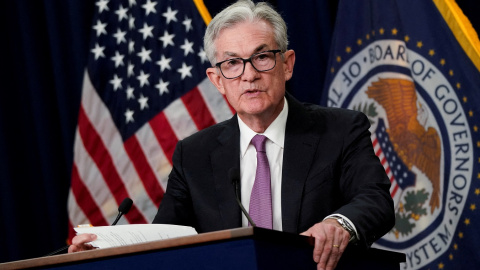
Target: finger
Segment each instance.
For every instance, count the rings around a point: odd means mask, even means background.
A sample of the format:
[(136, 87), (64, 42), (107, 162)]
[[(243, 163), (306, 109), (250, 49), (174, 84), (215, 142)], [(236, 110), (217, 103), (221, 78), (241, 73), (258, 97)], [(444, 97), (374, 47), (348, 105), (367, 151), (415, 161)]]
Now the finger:
[(93, 234), (82, 234), (75, 236), (72, 240), (72, 245), (70, 245), (68, 249), (68, 253), (72, 253), (75, 252), (89, 250), (94, 248), (89, 244), (86, 243), (93, 241), (97, 239), (97, 235)]
[(77, 252), (89, 250), (94, 248), (89, 244), (85, 244), (73, 245), (74, 244), (70, 245), (68, 249), (68, 253), (72, 253)]
[(314, 238), (314, 242), (313, 259), (316, 263), (318, 263), (322, 249), (323, 244), (322, 243), (322, 238), (320, 237), (319, 236), (317, 231), (316, 233), (314, 227), (313, 227), (308, 230), (302, 233), (300, 233), (300, 235), (312, 237)]
[(319, 262), (318, 260), (317, 268), (320, 269), (326, 269), (326, 267), (328, 260), (331, 255), (333, 247), (333, 240), (335, 236), (335, 232), (336, 228), (335, 226), (325, 226), (324, 232), (325, 234), (325, 240), (323, 244), (323, 248), (321, 254)]
[(331, 256), (332, 262), (328, 262), (327, 264), (327, 268), (328, 270), (331, 264), (331, 269), (335, 269), (349, 243), (350, 238), (350, 234), (346, 231), (342, 229), (338, 231), (338, 236), (337, 234), (335, 238), (339, 240), (334, 240), (334, 242), (338, 241), (338, 246), (338, 250), (335, 254)]
[(81, 244), (79, 245), (70, 245), (68, 251), (68, 253), (72, 253), (77, 252), (91, 250), (96, 249), (98, 248), (94, 247), (90, 244)]
[(83, 234), (75, 236), (72, 240), (72, 244), (75, 245), (81, 245), (85, 243), (93, 241), (97, 239), (97, 235), (93, 234)]
[(326, 236), (323, 231), (322, 231), (316, 234), (315, 237), (315, 243), (313, 255), (313, 258), (316, 263), (319, 263), (322, 255), (324, 251)]
[(325, 237), (320, 235), (319, 232), (315, 232), (314, 226), (308, 230), (302, 233), (299, 234), (301, 235), (311, 237), (313, 237), (314, 241), (313, 260), (317, 263), (318, 263), (323, 249), (323, 244)]
[(68, 249), (68, 253), (73, 253), (78, 251), (77, 247), (74, 245), (70, 245)]
[(338, 262), (340, 258), (342, 253), (341, 249), (344, 245), (343, 229), (336, 228), (333, 239), (332, 244), (332, 250), (330, 255), (326, 263), (326, 269), (329, 270), (334, 269)]
[(302, 233), (299, 234), (305, 236), (311, 236), (309, 237), (313, 236), (312, 230), (310, 229)]

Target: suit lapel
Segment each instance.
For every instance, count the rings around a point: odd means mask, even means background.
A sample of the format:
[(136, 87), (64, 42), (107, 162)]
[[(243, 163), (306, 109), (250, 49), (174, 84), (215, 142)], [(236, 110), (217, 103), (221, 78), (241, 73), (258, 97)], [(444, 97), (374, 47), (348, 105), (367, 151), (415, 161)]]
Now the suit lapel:
[(306, 111), (299, 102), (295, 100), (287, 94), (287, 100), (289, 105), (289, 109), (286, 127), (285, 142), (282, 175), (282, 189), (281, 193), (282, 199), (282, 223), (283, 231), (295, 233), (299, 233), (298, 228), (299, 215), (301, 208), (301, 204), (305, 182), (319, 141), (319, 136), (310, 131), (313, 123)]
[(232, 168), (240, 168), (240, 141), (237, 117), (236, 115), (225, 123), (225, 128), (220, 134), (217, 139), (219, 146), (212, 151), (210, 155), (214, 180), (217, 199), (221, 220), (212, 222), (221, 222), (224, 229), (240, 227), (241, 225), (241, 212), (236, 200), (234, 187), (229, 178), (228, 172)]

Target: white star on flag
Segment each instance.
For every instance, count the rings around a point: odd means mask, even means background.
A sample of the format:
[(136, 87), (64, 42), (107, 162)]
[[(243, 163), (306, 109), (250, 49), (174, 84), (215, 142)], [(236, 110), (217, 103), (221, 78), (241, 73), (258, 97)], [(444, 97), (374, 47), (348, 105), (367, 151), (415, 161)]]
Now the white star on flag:
[(103, 34), (105, 34), (106, 36), (107, 32), (106, 29), (107, 23), (102, 23), (101, 21), (97, 21), (97, 24), (92, 28), (97, 31), (96, 32), (97, 37)]
[(121, 65), (123, 66), (124, 65), (123, 61), (124, 55), (120, 55), (118, 51), (116, 51), (115, 54), (115, 56), (111, 57), (111, 60), (115, 62), (115, 67), (117, 67)]
[(145, 22), (143, 28), (138, 31), (141, 32), (143, 35), (143, 37), (144, 41), (147, 37), (153, 37), (152, 31), (154, 27), (152, 26), (148, 26)]
[(134, 113), (135, 112), (129, 109), (127, 109), (125, 113), (126, 123), (133, 122), (134, 120), (133, 115)]
[(185, 31), (187, 32), (193, 29), (192, 26), (192, 20), (187, 17), (186, 17), (184, 21), (182, 23), (185, 27), (186, 30)]
[(126, 42), (125, 35), (126, 35), (126, 31), (122, 31), (119, 29), (117, 29), (117, 32), (113, 35), (116, 39), (116, 43), (119, 44), (123, 42)]
[(109, 9), (107, 5), (109, 1), (110, 0), (99, 0), (96, 4), (99, 8), (99, 13), (102, 13), (104, 11), (108, 11)]
[(148, 79), (150, 75), (147, 73), (146, 75), (142, 69), (140, 72), (141, 74), (136, 78), (138, 79), (140, 83), (140, 87), (143, 87), (145, 85), (149, 85), (149, 83)]
[(181, 79), (183, 79), (188, 76), (189, 77), (191, 77), (192, 76), (190, 70), (191, 72), (192, 66), (187, 66), (184, 61), (184, 63), (182, 63), (182, 67), (177, 70), (180, 74), (181, 72)]
[(117, 11), (114, 12), (116, 13), (118, 17), (118, 19), (119, 23), (122, 19), (128, 19), (127, 12), (128, 12), (128, 8), (123, 8), (123, 7), (121, 4), (119, 8)]
[(159, 94), (162, 95), (169, 92), (167, 86), (168, 88), (169, 82), (164, 82), (161, 78), (159, 82), (155, 87), (159, 89)]
[(151, 13), (156, 13), (155, 4), (156, 6), (157, 2), (152, 2), (149, 0), (147, 0), (147, 3), (141, 6), (145, 9), (145, 15), (149, 15)]
[(145, 47), (142, 47), (142, 51), (138, 53), (137, 54), (137, 55), (142, 58), (141, 59), (142, 64), (146, 62), (144, 61), (151, 61), (151, 59), (150, 55), (152, 51), (150, 50), (145, 49)]
[(103, 51), (105, 50), (105, 47), (101, 46), (100, 47), (98, 43), (96, 43), (95, 46), (96, 47), (92, 49), (91, 52), (94, 53), (95, 60), (96, 60), (100, 57), (105, 57), (105, 55)]
[(140, 105), (140, 109), (143, 110), (146, 108), (148, 108), (148, 98), (143, 96), (141, 93), (139, 100), (138, 98), (138, 101)]
[(194, 46), (193, 42), (189, 42), (186, 38), (184, 44), (179, 47), (184, 50), (184, 56), (186, 56), (190, 53), (191, 53), (195, 52), (193, 50), (193, 44)]
[(172, 58), (165, 58), (164, 54), (163, 56), (162, 54), (160, 61), (157, 61), (156, 64), (160, 66), (160, 71), (162, 71), (162, 72), (166, 69), (171, 69), (170, 64), (170, 63), (172, 60)]
[(165, 48), (169, 45), (170, 45), (174, 46), (173, 39), (176, 36), (173, 34), (169, 34), (165, 29), (163, 36), (159, 38), (163, 43), (163, 48)]
[(168, 24), (172, 21), (173, 21), (177, 22), (176, 15), (178, 11), (177, 10), (173, 11), (169, 6), (167, 12), (163, 13), (162, 16), (164, 16), (167, 20), (167, 24)]
[(113, 90), (115, 91), (119, 88), (121, 88), (122, 79), (117, 76), (117, 74), (114, 74), (114, 78), (111, 80), (110, 81), (110, 82), (113, 86)]

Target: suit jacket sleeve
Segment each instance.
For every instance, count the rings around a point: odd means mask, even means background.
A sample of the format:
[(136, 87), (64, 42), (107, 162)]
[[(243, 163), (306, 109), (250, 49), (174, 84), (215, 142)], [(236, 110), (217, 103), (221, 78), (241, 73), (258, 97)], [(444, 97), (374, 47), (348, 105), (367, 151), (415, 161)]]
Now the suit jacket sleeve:
[(183, 174), (181, 166), (182, 146), (182, 140), (177, 145), (174, 152), (172, 160), (173, 166), (172, 170), (169, 176), (167, 192), (165, 193), (157, 213), (152, 223), (171, 224), (190, 226), (195, 227), (196, 224), (194, 219), (192, 199), (189, 193), (189, 188)]
[(284, 232), (302, 233), (331, 214), (337, 213), (346, 216), (354, 223), (360, 238), (359, 246), (368, 247), (391, 229), (395, 221), (393, 202), (389, 191), (390, 182), (381, 163), (373, 150), (369, 129), (370, 123), (367, 117), (362, 113), (350, 110), (335, 108), (328, 108), (310, 104), (301, 104), (287, 94), (289, 109), (286, 129), (282, 179), (282, 222)]
[(345, 123), (346, 131), (341, 147), (341, 159), (339, 188), (345, 204), (335, 211), (348, 217), (355, 225), (361, 241), (364, 245), (369, 246), (385, 234), (393, 227), (395, 219), (393, 208), (393, 201), (389, 192), (390, 182), (383, 167), (379, 161), (373, 150), (369, 129), (370, 124), (366, 116), (360, 113), (356, 113), (350, 118), (351, 122)]

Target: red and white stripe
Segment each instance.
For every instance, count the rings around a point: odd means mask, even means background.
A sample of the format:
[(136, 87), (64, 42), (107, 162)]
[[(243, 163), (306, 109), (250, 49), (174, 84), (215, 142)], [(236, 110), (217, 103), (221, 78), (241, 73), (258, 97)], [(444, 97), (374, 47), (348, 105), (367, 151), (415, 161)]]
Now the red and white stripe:
[(376, 154), (385, 170), (389, 178), (391, 183), (390, 192), (391, 195), (395, 204), (396, 205), (398, 204), (397, 203), (400, 198), (399, 186), (396, 180), (395, 181), (395, 177), (392, 173), (389, 165), (376, 136), (375, 132), (372, 132), (371, 138), (375, 154)]
[(172, 167), (171, 162), (174, 149), (177, 142), (199, 130), (232, 117), (234, 110), (206, 77), (199, 85), (171, 104), (147, 123), (124, 143), (107, 108), (95, 90), (86, 70), (83, 85), (83, 90), (74, 149), (74, 162), (72, 168), (72, 181), (68, 202), (70, 230), (70, 239), (75, 235), (72, 227), (81, 224), (91, 224), (95, 226), (110, 225), (118, 214), (118, 206), (126, 196), (134, 201), (132, 208), (121, 223), (149, 223), (153, 220), (167, 185), (168, 175)]

